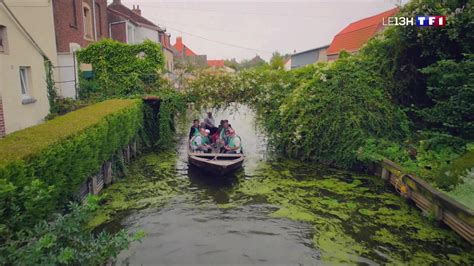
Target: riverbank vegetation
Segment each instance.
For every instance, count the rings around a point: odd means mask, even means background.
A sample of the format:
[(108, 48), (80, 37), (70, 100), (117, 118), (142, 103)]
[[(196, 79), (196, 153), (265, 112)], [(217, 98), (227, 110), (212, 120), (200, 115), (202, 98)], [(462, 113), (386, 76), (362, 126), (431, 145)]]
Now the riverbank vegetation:
[(199, 73), (185, 85), (191, 98), (199, 104), (222, 106), (235, 101), (249, 104), (255, 108), (263, 125), (277, 150), (293, 158), (322, 162), (341, 167), (357, 167), (388, 158), (400, 164), (409, 171), (418, 174), (435, 186), (446, 191), (460, 191), (451, 195), (461, 202), (473, 208), (471, 196), (474, 191), (471, 180), (474, 163), (472, 142), (474, 138), (474, 66), (473, 62), (474, 28), (472, 24), (474, 17), (473, 6), (466, 1), (451, 0), (442, 4), (434, 1), (413, 1), (401, 8), (400, 16), (414, 17), (419, 14), (438, 14), (447, 16), (447, 27), (390, 27), (373, 39), (356, 55), (342, 53), (337, 61), (330, 63), (323, 63), (287, 72), (264, 67), (241, 71), (236, 74), (208, 71)]
[[(138, 136), (143, 126), (142, 102), (138, 100), (110, 100), (78, 110), (36, 126), (12, 133), (0, 141), (0, 259), (0, 263), (12, 263), (24, 258), (25, 264), (33, 264), (54, 263), (54, 258), (65, 262), (78, 262), (86, 258), (80, 256), (84, 251), (68, 237), (91, 240), (83, 245), (91, 244), (95, 241), (119, 241), (121, 247), (129, 239), (122, 233), (115, 238), (107, 235), (102, 236), (103, 240), (96, 239), (75, 226), (85, 220), (88, 211), (87, 207), (76, 207), (67, 203), (74, 200), (79, 186), (86, 181), (88, 177), (98, 172), (103, 162), (113, 157), (115, 153)], [(95, 260), (96, 252), (112, 252), (98, 247), (90, 250), (91, 262)], [(54, 217), (55, 212), (67, 211), (64, 216)], [(30, 256), (22, 256), (34, 250)], [(66, 236), (75, 232), (77, 235)]]

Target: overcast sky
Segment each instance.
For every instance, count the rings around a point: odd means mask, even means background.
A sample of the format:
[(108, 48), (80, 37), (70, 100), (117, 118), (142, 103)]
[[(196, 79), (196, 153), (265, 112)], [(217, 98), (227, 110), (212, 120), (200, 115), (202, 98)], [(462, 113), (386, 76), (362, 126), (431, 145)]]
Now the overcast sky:
[(182, 36), (185, 44), (195, 52), (199, 54), (207, 54), (208, 59), (226, 59), (235, 58), (239, 60), (246, 58), (251, 58), (257, 54), (268, 60), (272, 52), (289, 53), (301, 51), (329, 44), (334, 36), (350, 22), (385, 11), (394, 7), (398, 4), (399, 0), (346, 0), (276, 1), (216, 0), (212, 1), (126, 0), (121, 0), (126, 6), (139, 5), (143, 16), (163, 27), (172, 35), (172, 44), (174, 44), (176, 36)]

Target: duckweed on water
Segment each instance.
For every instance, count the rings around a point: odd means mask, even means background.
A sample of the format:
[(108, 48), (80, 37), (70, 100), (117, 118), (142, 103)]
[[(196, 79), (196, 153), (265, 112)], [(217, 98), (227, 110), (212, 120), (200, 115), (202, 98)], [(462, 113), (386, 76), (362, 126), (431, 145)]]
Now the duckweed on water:
[[(111, 220), (118, 213), (135, 209), (140, 209), (159, 206), (177, 194), (179, 187), (177, 183), (175, 166), (176, 160), (176, 153), (167, 152), (163, 152), (158, 154), (152, 153), (146, 155), (131, 164), (126, 178), (118, 181), (107, 188), (101, 196), (103, 205), (97, 212), (93, 219), (89, 223), (90, 228), (94, 228)], [(182, 185), (186, 185), (186, 181), (182, 181)]]
[(176, 155), (169, 153), (144, 155), (130, 166), (128, 177), (116, 183), (107, 189), (103, 197), (106, 204), (97, 214), (90, 226), (96, 226), (109, 220), (117, 214), (126, 210), (160, 206), (165, 202), (178, 195), (203, 197), (197, 205), (190, 203), (193, 208), (206, 208), (216, 206), (222, 209), (238, 208), (243, 205), (256, 204), (268, 204), (278, 208), (270, 216), (290, 219), (311, 224), (313, 228), (312, 235), (314, 248), (320, 251), (321, 260), (330, 263), (362, 263), (372, 261), (389, 264), (407, 263), (412, 264), (471, 264), (474, 260), (471, 246), (449, 230), (441, 229), (426, 218), (416, 209), (410, 206), (401, 198), (392, 191), (378, 178), (319, 168), (317, 166), (291, 161), (287, 163), (281, 162), (263, 163), (250, 178), (238, 177), (238, 183), (233, 186), (212, 191), (226, 194), (225, 201), (216, 202), (213, 193), (208, 194), (205, 190), (196, 194), (190, 181), (177, 173), (175, 165)]
[(271, 215), (314, 224), (314, 232), (313, 241), (315, 248), (319, 249), (323, 260), (336, 263), (364, 262), (361, 256), (385, 263), (415, 262), (430, 263), (469, 263), (474, 261), (474, 255), (468, 243), (460, 239), (453, 231), (441, 229), (426, 218), (416, 209), (408, 205), (405, 201), (384, 185), (380, 178), (364, 176), (349, 176), (343, 173), (332, 172), (326, 173), (315, 167), (312, 174), (306, 174), (303, 179), (299, 169), (311, 167), (303, 164), (298, 165), (293, 162), (287, 166), (288, 171), (281, 171), (282, 163), (275, 163), (262, 166), (254, 178), (241, 182), (235, 191), (233, 198), (241, 203), (246, 202), (255, 202), (254, 198), (264, 199), (270, 204), (281, 207)]

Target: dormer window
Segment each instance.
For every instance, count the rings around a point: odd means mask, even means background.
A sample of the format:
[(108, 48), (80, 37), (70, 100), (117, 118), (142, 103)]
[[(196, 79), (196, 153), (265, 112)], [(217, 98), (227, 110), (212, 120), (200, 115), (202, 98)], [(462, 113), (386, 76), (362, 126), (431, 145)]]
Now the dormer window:
[(6, 52), (7, 48), (6, 27), (2, 25), (0, 25), (0, 53)]
[(84, 30), (85, 38), (88, 39), (93, 39), (93, 28), (92, 15), (91, 8), (87, 4), (83, 2), (83, 14)]

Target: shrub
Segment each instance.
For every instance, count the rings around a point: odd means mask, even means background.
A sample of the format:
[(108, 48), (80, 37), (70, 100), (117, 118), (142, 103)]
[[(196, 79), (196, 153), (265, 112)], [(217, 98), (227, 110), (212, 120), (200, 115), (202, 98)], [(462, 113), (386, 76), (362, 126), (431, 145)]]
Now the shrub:
[(428, 76), (428, 88), (427, 93), (434, 103), (431, 107), (422, 108), (418, 113), (427, 122), (452, 134), (462, 136), (467, 139), (474, 139), (474, 74), (474, 54), (470, 54), (464, 59), (459, 62), (452, 60), (441, 60), (423, 69), (422, 73)]
[(94, 198), (90, 197), (85, 205), (79, 205), (76, 203), (70, 203), (69, 207), (70, 211), (66, 214), (62, 215), (57, 215), (55, 219), (51, 222), (42, 221), (31, 228), (27, 228), (23, 231), (17, 232), (16, 241), (11, 241), (4, 245), (0, 246), (0, 265), (14, 265), (100, 265), (111, 258), (115, 258), (121, 250), (127, 248), (131, 241), (137, 240), (144, 234), (140, 232), (131, 237), (124, 229), (114, 235), (104, 232), (94, 235), (84, 226), (91, 217), (93, 212), (97, 207)]
[(296, 87), (285, 99), (280, 107), (269, 115), (279, 119), (273, 119), (275, 123), (267, 126), (278, 148), (293, 157), (302, 159), (323, 161), (341, 166), (352, 166), (357, 162), (356, 152), (366, 139), (372, 137), (376, 138), (401, 139), (408, 134), (408, 121), (404, 113), (391, 103), (383, 91), (384, 85), (383, 81), (365, 62), (363, 57), (344, 57), (329, 65), (322, 65), (316, 68), (311, 78), (302, 80)]
[(102, 163), (111, 157), (115, 152), (123, 147), (135, 137), (143, 126), (142, 102), (138, 100), (109, 100), (76, 111), (46, 122), (40, 125), (15, 132), (0, 140), (0, 243), (8, 240), (14, 232), (26, 227), (35, 225), (38, 221), (48, 218), (52, 212), (65, 206), (77, 190), (79, 185), (100, 169)]

